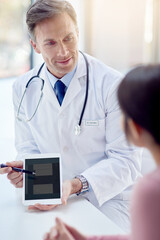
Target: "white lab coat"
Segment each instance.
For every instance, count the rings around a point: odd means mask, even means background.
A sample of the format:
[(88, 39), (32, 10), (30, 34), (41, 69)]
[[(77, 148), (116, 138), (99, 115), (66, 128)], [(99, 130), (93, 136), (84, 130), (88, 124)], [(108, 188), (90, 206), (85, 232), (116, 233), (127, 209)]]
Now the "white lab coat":
[[(25, 154), (42, 153), (49, 153), (60, 152), (62, 157), (63, 180), (72, 178), (78, 174), (84, 175), (88, 181), (91, 187), (91, 191), (83, 195), (99, 208), (111, 199), (115, 199), (128, 200), (131, 187), (141, 175), (141, 162), (139, 159), (139, 153), (137, 149), (130, 146), (126, 143), (124, 135), (121, 130), (120, 121), (120, 112), (117, 100), (116, 92), (121, 76), (118, 72), (108, 67), (104, 64), (89, 55), (87, 57), (89, 64), (89, 89), (88, 100), (84, 114), (82, 124), (82, 131), (79, 136), (75, 136), (74, 129), (79, 120), (83, 105), (85, 96), (86, 80), (86, 66), (83, 56), (79, 54), (78, 66), (75, 74), (70, 84), (65, 96), (61, 108), (58, 102), (54, 92), (47, 78), (46, 71), (46, 66), (43, 67), (40, 76), (45, 80), (43, 96), (37, 112), (31, 121), (27, 123), (15, 120), (15, 124), (16, 148), (18, 152), (17, 160), (23, 159)], [(26, 118), (30, 117), (34, 110), (40, 94), (41, 81), (38, 80), (31, 83), (22, 104), (20, 116)], [(17, 79), (13, 86), (13, 96), (15, 115), (26, 84), (31, 77), (37, 74), (39, 66)]]

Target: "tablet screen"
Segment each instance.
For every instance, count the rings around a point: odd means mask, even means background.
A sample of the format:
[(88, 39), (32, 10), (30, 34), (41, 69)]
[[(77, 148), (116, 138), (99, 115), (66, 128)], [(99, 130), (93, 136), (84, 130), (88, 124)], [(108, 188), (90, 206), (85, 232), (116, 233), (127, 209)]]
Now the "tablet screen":
[[(60, 178), (61, 180), (60, 171), (60, 157), (56, 156), (57, 157), (49, 156), (44, 157), (41, 153), (39, 158), (33, 155), (33, 156), (34, 157), (25, 159), (25, 170), (32, 171), (30, 172), (35, 172), (35, 175), (27, 174), (25, 174), (24, 189), (24, 201), (31, 200), (61, 199), (61, 183)], [(37, 203), (39, 202), (38, 200)]]

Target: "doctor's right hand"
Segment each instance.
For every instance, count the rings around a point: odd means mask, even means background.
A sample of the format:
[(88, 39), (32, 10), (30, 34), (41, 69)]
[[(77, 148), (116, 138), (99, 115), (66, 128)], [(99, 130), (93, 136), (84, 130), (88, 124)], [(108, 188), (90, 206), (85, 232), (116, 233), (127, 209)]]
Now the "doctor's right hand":
[[(22, 188), (23, 186), (23, 173), (19, 172), (16, 172), (11, 169), (13, 168), (9, 168), (9, 172), (7, 176), (11, 183), (12, 184), (17, 188)], [(6, 165), (10, 167), (24, 168), (23, 167), (23, 161), (13, 161), (11, 162), (7, 162)]]

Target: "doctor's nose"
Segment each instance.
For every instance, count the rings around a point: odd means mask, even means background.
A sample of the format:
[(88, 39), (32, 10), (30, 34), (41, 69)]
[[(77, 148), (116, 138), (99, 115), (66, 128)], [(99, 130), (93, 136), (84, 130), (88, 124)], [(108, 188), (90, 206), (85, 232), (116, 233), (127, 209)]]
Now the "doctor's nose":
[(63, 44), (61, 44), (58, 46), (57, 55), (59, 57), (63, 57), (68, 56), (69, 51), (65, 45), (66, 44), (61, 43)]

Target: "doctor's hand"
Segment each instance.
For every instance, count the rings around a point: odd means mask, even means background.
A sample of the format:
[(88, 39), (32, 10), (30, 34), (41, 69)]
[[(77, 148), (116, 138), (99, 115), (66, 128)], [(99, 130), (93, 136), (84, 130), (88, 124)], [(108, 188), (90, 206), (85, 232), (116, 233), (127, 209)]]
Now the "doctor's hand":
[(22, 188), (23, 186), (23, 173), (19, 172), (17, 172), (13, 171), (11, 167), (23, 168), (23, 161), (14, 161), (10, 162), (7, 162), (6, 165), (10, 167), (8, 171), (9, 171), (9, 172), (7, 176), (11, 183), (12, 184), (17, 188)]
[[(63, 182), (62, 191), (62, 196), (61, 200), (63, 205), (66, 205), (67, 203), (67, 199), (68, 201), (69, 196), (79, 191), (82, 187), (81, 181), (80, 180), (75, 178), (76, 179), (68, 180), (67, 180)], [(46, 205), (40, 204), (36, 204), (34, 205), (30, 205), (28, 208), (28, 210), (37, 210), (46, 211), (51, 210), (57, 206), (59, 205)]]
[(61, 220), (62, 219), (56, 218), (56, 225), (50, 229), (50, 232), (46, 233), (44, 237), (44, 240), (87, 240), (87, 237), (82, 234), (79, 232), (74, 228), (68, 225)]
[(12, 168), (10, 167), (6, 167), (4, 168), (0, 168), (0, 174), (7, 174), (12, 171)]

